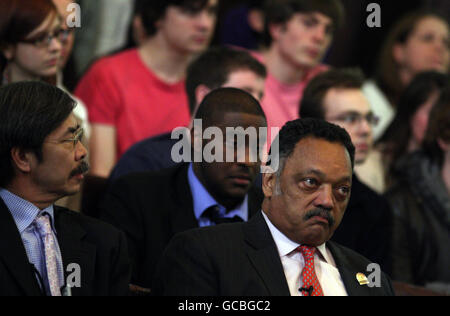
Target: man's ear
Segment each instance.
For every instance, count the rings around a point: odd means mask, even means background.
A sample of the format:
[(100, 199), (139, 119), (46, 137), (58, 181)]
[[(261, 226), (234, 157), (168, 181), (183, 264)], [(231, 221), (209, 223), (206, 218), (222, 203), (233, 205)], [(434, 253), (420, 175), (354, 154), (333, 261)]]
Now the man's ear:
[(31, 152), (28, 150), (24, 150), (20, 148), (16, 147), (15, 147), (11, 149), (11, 158), (14, 165), (18, 170), (24, 173), (29, 173), (32, 169), (33, 163), (36, 159), (35, 154)]
[(442, 151), (445, 153), (450, 150), (450, 144), (449, 142), (445, 142), (443, 139), (439, 138), (438, 137), (437, 142)]
[[(269, 198), (275, 195), (277, 179), (277, 175), (274, 171), (266, 170), (266, 172), (262, 174), (262, 189), (265, 197)], [(265, 168), (269, 168), (271, 167), (267, 167)]]
[(196, 87), (195, 92), (196, 104), (200, 104), (206, 96), (207, 95), (211, 92), (211, 91), (212, 90), (205, 85), (201, 84)]
[(139, 15), (135, 15), (132, 21), (132, 33), (134, 42), (138, 45), (138, 46), (142, 44), (148, 36), (147, 36), (145, 28), (142, 21), (142, 17)]
[(263, 14), (264, 14), (262, 10), (254, 9), (253, 9), (249, 11), (247, 20), (251, 28), (255, 31), (261, 34), (264, 30), (264, 18)]
[(268, 26), (269, 33), (273, 41), (277, 41), (282, 33), (285, 32), (286, 28), (286, 23), (273, 23)]
[(395, 44), (392, 49), (392, 55), (396, 63), (400, 65), (401, 66), (404, 64), (405, 54), (404, 44)]

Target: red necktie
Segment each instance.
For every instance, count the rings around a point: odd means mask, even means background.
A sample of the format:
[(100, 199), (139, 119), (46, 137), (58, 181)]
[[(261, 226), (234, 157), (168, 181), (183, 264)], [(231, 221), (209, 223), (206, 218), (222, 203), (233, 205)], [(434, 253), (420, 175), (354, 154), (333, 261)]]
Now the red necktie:
[(319, 296), (323, 296), (323, 291), (320, 285), (319, 281), (315, 272), (314, 258), (314, 254), (317, 248), (303, 245), (297, 249), (302, 253), (305, 261), (305, 265), (302, 271), (302, 276), (303, 284), (301, 290), (303, 296)]

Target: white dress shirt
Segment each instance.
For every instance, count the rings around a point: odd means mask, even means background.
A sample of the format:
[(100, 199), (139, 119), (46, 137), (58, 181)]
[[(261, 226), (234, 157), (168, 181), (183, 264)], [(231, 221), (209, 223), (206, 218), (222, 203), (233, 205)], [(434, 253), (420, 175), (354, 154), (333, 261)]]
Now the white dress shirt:
[[(262, 212), (264, 218), (275, 242), (279, 253), (286, 279), (290, 290), (291, 296), (303, 296), (299, 290), (303, 283), (301, 273), (305, 264), (302, 254), (296, 249), (301, 245), (290, 240), (272, 224), (264, 212)], [(320, 283), (325, 296), (346, 296), (348, 295), (339, 272), (330, 251), (326, 248), (325, 244), (318, 246), (314, 258), (316, 275)]]

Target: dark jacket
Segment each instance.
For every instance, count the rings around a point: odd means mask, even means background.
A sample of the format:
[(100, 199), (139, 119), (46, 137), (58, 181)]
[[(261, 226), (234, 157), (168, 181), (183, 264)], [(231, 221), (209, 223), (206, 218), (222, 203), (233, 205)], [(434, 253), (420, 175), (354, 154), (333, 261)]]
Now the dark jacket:
[(396, 166), (396, 177), (399, 181), (386, 195), (391, 204), (395, 216), (393, 242), (393, 279), (422, 286), (429, 286), (433, 283), (444, 283), (450, 289), (450, 197), (441, 176), (440, 166), (430, 160), (421, 152), (417, 152), (402, 158)]
[[(195, 296), (290, 296), (289, 290), (278, 251), (269, 229), (260, 211), (248, 223), (227, 224), (193, 230), (179, 234), (171, 242), (164, 254), (158, 267), (155, 283), (153, 287), (154, 295)], [(356, 278), (357, 272), (365, 273), (370, 261), (351, 250), (332, 242), (328, 242), (327, 246), (331, 252), (341, 276), (348, 295), (353, 296), (359, 295), (370, 296), (394, 295), (391, 283), (383, 272), (380, 276), (380, 287), (371, 287), (359, 284)]]
[(167, 133), (146, 139), (135, 144), (126, 151), (122, 156), (112, 171), (109, 177), (109, 181), (110, 183), (122, 176), (132, 173), (148, 171), (156, 171), (173, 167), (177, 165), (171, 157), (172, 146), (176, 144), (179, 140), (175, 139), (171, 139), (171, 133)]
[[(131, 270), (127, 253), (125, 235), (108, 224), (86, 217), (80, 214), (61, 207), (54, 206), (55, 226), (57, 233), (57, 238), (61, 251), (65, 276), (66, 280), (73, 270), (67, 268), (71, 263), (79, 264), (81, 275), (81, 287), (72, 289), (72, 296), (93, 296), (128, 295)], [(13, 218), (3, 201), (0, 198), (0, 296), (39, 296), (44, 295), (31, 268), (21, 237)]]
[[(112, 224), (126, 233), (128, 241), (128, 246), (133, 266), (132, 284), (150, 289), (156, 265), (170, 239), (176, 234), (199, 226), (193, 210), (193, 201), (187, 176), (189, 164), (183, 164), (177, 167), (159, 171), (154, 173), (150, 172), (131, 174), (118, 179), (111, 187), (101, 204), (102, 219)], [(262, 203), (262, 197), (259, 191), (251, 189), (249, 193), (248, 204), (249, 217), (259, 211)]]

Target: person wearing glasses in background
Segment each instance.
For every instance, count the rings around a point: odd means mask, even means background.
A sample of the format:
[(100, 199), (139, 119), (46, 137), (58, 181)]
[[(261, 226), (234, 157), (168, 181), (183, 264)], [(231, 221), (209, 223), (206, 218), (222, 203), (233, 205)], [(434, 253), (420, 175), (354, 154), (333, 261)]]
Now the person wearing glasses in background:
[(55, 201), (61, 198), (78, 192), (89, 166), (86, 161), (87, 151), (82, 142), (83, 130), (73, 113), (75, 102), (70, 96), (57, 87), (38, 81), (29, 81), (9, 84), (0, 88), (0, 197), (0, 296), (92, 296), (127, 295), (131, 273), (125, 235), (109, 225), (64, 208), (54, 205)]
[[(312, 79), (306, 88), (301, 102), (299, 114), (301, 118), (320, 118), (342, 127), (348, 132), (355, 147), (355, 167), (364, 162), (373, 145), (372, 128), (377, 124), (378, 120), (371, 110), (369, 102), (361, 90), (364, 82), (364, 77), (360, 69), (335, 69), (323, 73)], [(359, 180), (354, 172), (351, 197), (343, 221), (331, 239), (360, 253), (374, 262), (380, 264), (383, 271), (389, 274), (391, 270), (390, 245), (390, 240), (392, 221), (392, 213), (388, 203), (385, 199)]]

